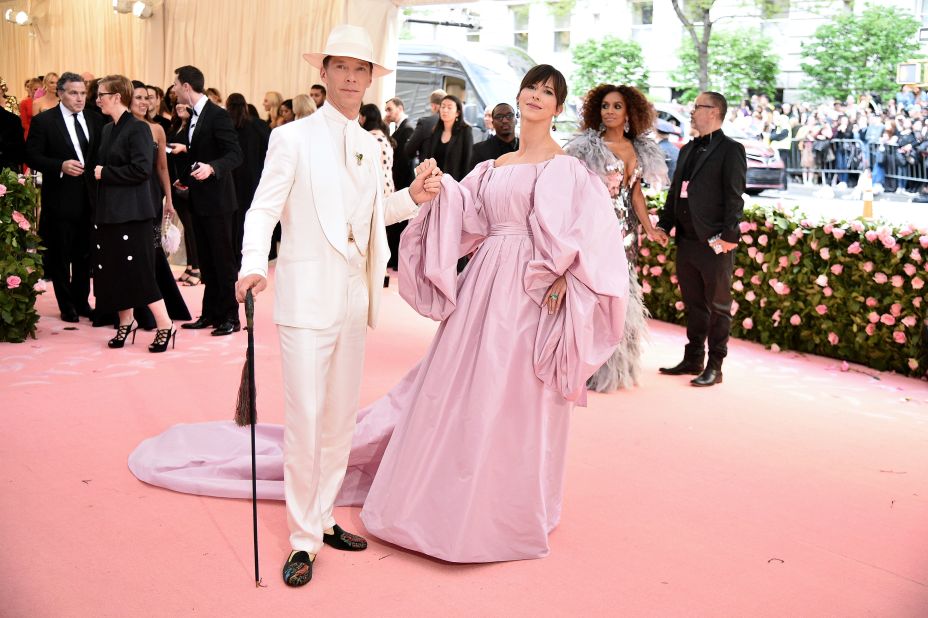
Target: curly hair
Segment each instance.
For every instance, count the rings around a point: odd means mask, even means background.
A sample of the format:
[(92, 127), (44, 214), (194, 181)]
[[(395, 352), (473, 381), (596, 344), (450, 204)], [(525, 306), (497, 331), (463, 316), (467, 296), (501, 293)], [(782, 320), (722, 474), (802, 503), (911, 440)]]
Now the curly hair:
[(629, 139), (634, 139), (638, 136), (649, 131), (655, 122), (656, 114), (652, 105), (645, 95), (632, 86), (621, 85), (601, 84), (590, 90), (585, 98), (582, 110), (582, 129), (600, 130), (602, 123), (601, 109), (603, 100), (607, 95), (613, 92), (619, 93), (624, 100), (629, 130), (625, 133)]

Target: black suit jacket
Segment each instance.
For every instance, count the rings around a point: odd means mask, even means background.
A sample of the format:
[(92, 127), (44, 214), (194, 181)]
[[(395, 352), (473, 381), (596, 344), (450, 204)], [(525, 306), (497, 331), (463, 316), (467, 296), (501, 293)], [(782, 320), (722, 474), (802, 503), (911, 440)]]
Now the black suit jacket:
[(747, 165), (744, 146), (719, 132), (719, 138), (713, 138), (705, 148), (697, 147), (694, 140), (684, 146), (681, 151), (666, 202), (660, 216), (658, 226), (668, 232), (676, 225), (675, 209), (678, 203), (687, 159), (692, 156), (698, 157), (690, 175), (687, 193), (689, 208), (694, 226), (700, 241), (704, 241), (719, 233), (724, 241), (737, 243), (740, 237), (739, 223), (742, 217)]
[(0, 169), (9, 168), (17, 173), (21, 172), (21, 166), (25, 159), (24, 131), (19, 117), (4, 108), (0, 108)]
[[(196, 180), (190, 176), (190, 166), (180, 177), (181, 183), (189, 187), (189, 199), (192, 211), (196, 214), (206, 216), (232, 213), (238, 209), (232, 171), (242, 163), (243, 157), (236, 130), (227, 112), (208, 100), (199, 116), (191, 141), (186, 139), (184, 143), (188, 142), (189, 160), (192, 164), (196, 162), (207, 163), (213, 167), (214, 174), (202, 181)], [(187, 138), (187, 132), (182, 137)]]
[(423, 146), (428, 142), (439, 119), (438, 114), (434, 114), (421, 118), (417, 122), (413, 134), (411, 135), (404, 148), (406, 156), (410, 159), (417, 159), (421, 160), (428, 157), (422, 151)]
[(410, 119), (406, 118), (398, 126), (391, 136), (397, 144), (394, 150), (394, 156), (392, 172), (395, 190), (399, 190), (410, 186), (414, 179), (414, 169), (413, 158), (407, 155), (404, 148), (412, 136), (414, 132)]
[(97, 165), (103, 166), (98, 187), (95, 219), (96, 223), (110, 224), (154, 219), (157, 215), (153, 199), (149, 178), (153, 172), (154, 152), (152, 134), (147, 122), (135, 118), (130, 112), (126, 111), (117, 123), (108, 123), (103, 130)]
[(240, 210), (249, 208), (262, 174), (271, 130), (263, 120), (249, 118), (241, 128), (237, 129), (237, 134), (243, 157), (243, 163), (233, 170), (233, 174), (237, 203)]
[[(464, 124), (459, 132), (453, 133), (447, 147), (444, 163), (440, 165), (442, 172), (447, 173), (453, 178), (458, 181), (462, 180), (471, 170), (471, 157), (473, 149), (473, 132), (469, 125)], [(432, 157), (441, 138), (442, 128), (437, 126), (421, 151), (424, 158)]]
[(37, 115), (32, 119), (26, 145), (26, 161), (30, 167), (42, 173), (42, 208), (45, 213), (60, 218), (74, 220), (84, 216), (94, 190), (93, 170), (96, 163), (103, 122), (102, 117), (85, 109), (84, 116), (88, 131), (88, 155), (85, 159), (84, 174), (76, 178), (62, 173), (60, 168), (65, 160), (79, 160), (59, 105)]

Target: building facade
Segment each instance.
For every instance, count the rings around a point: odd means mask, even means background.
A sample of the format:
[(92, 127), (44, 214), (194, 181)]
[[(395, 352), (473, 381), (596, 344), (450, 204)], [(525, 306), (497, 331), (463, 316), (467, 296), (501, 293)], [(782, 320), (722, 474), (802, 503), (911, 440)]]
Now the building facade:
[[(677, 66), (680, 47), (687, 35), (669, 0), (480, 0), (475, 2), (420, 7), (404, 10), (403, 38), (449, 44), (471, 42), (494, 46), (509, 45), (522, 48), (538, 62), (550, 63), (562, 69), (568, 76), (574, 69), (571, 59), (571, 46), (609, 35), (639, 42), (650, 73), (650, 95), (656, 101), (670, 101), (675, 93), (673, 75)], [(766, 16), (754, 0), (717, 0), (712, 9), (713, 28), (721, 30), (757, 29), (772, 39), (779, 58), (778, 92), (786, 102), (800, 101), (804, 96), (800, 54), (802, 42), (808, 41), (818, 27), (828, 22), (831, 16), (845, 9), (845, 0), (768, 0)], [(928, 0), (880, 0), (879, 6), (894, 6), (909, 12), (922, 22), (928, 36)], [(856, 0), (853, 11), (861, 12), (865, 7), (865, 1)], [(923, 41), (923, 52), (928, 50)]]

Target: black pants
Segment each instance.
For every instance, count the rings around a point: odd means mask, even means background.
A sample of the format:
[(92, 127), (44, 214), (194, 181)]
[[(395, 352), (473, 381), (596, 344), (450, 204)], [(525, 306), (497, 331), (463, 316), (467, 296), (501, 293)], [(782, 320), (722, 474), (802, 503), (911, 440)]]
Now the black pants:
[(42, 212), (39, 233), (46, 248), (43, 258), (45, 278), (51, 280), (59, 309), (62, 313), (75, 311), (82, 314), (89, 313), (89, 300), (91, 274), (90, 251), (91, 221), (88, 209), (86, 216), (79, 219), (60, 219), (53, 213)]
[(705, 242), (683, 238), (678, 238), (676, 272), (686, 310), (687, 342), (684, 358), (701, 362), (705, 357), (706, 340), (710, 357), (706, 366), (720, 369), (727, 352), (727, 343), (730, 335), (732, 298), (731, 291), (731, 282), (734, 260), (734, 252), (718, 254)]
[(236, 258), (234, 251), (234, 238), (237, 221), (236, 212), (206, 216), (193, 213), (193, 219), (204, 291), (201, 314), (203, 318), (216, 326), (227, 320), (238, 321), (238, 304), (235, 298), (235, 285), (237, 277)]
[(398, 269), (399, 247), (400, 238), (407, 225), (408, 221), (402, 221), (386, 227), (390, 257), (388, 261), (388, 268)]

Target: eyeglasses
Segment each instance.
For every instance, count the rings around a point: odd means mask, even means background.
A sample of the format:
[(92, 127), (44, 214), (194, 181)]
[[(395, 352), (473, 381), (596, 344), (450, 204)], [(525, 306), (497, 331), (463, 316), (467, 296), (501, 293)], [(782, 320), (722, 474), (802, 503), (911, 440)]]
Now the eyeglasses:
[(693, 109), (708, 108), (715, 108), (717, 107), (713, 105), (703, 104), (695, 104)]
[(98, 98), (105, 96), (118, 94), (119, 93), (111, 92), (98, 92), (97, 94)]
[(511, 120), (515, 118), (514, 113), (508, 113), (504, 114), (498, 114), (492, 115), (493, 119), (498, 121)]

